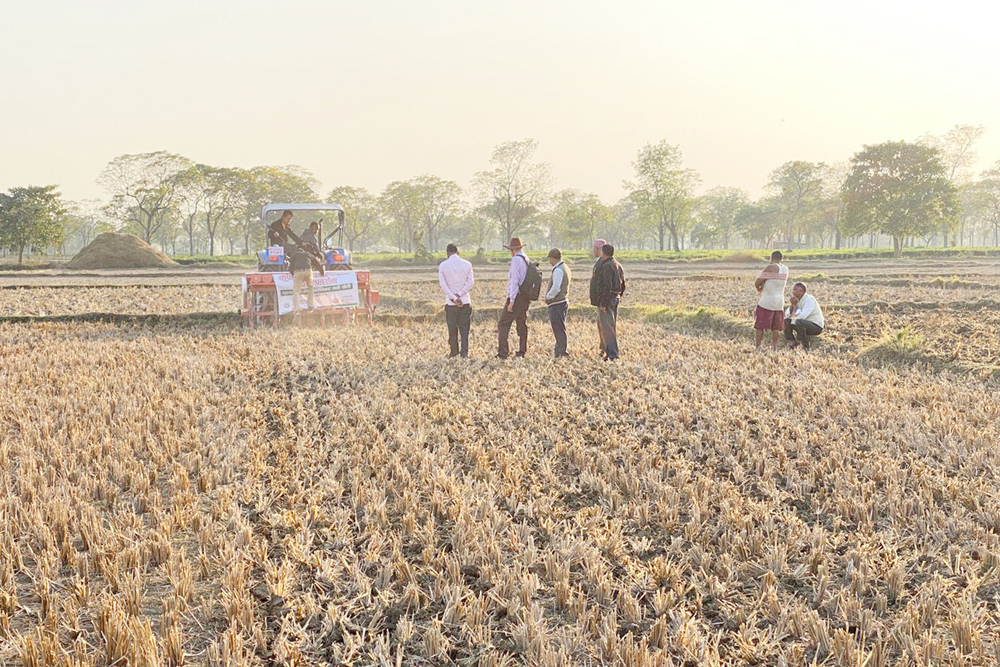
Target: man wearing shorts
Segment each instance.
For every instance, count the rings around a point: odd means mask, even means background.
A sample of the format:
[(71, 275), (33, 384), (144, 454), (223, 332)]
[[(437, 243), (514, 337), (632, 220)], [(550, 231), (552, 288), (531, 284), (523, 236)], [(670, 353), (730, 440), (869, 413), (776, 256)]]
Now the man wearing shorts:
[(784, 330), (784, 292), (788, 277), (788, 268), (781, 263), (783, 256), (780, 251), (774, 251), (771, 255), (771, 262), (755, 281), (755, 287), (758, 291), (759, 297), (755, 313), (755, 335), (756, 347), (759, 351), (762, 344), (765, 331), (771, 330), (771, 348), (776, 351)]

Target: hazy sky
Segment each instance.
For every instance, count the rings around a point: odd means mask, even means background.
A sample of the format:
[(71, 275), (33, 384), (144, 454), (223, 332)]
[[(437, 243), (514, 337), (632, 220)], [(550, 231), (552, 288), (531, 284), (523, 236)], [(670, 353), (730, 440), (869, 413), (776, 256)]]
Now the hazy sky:
[(506, 140), (532, 137), (540, 143), (538, 158), (551, 163), (560, 187), (574, 187), (616, 200), (639, 147), (663, 139), (681, 145), (687, 163), (701, 173), (705, 187), (735, 184), (757, 195), (769, 171), (787, 160), (842, 161), (867, 143), (945, 132), (956, 124), (985, 124), (988, 132), (979, 146), (980, 168), (1000, 160), (1000, 40), (996, 38), (997, 10), (984, 2), (652, 1), (413, 1), (205, 0), (68, 2), (0, 0), (0, 191), (18, 185), (58, 183), (69, 199), (104, 196), (94, 180), (104, 165), (116, 155), (164, 149), (221, 167), (295, 163), (312, 170), (326, 188), (352, 184), (378, 191), (389, 182), (429, 172), (466, 185), (476, 171), (486, 168), (492, 147)]

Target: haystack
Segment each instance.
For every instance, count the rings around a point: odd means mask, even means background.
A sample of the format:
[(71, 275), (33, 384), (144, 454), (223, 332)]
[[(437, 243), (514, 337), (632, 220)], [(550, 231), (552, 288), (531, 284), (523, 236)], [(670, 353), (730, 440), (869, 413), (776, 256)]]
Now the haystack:
[(101, 234), (68, 262), (66, 266), (72, 269), (113, 269), (178, 267), (179, 264), (134, 235), (109, 232)]

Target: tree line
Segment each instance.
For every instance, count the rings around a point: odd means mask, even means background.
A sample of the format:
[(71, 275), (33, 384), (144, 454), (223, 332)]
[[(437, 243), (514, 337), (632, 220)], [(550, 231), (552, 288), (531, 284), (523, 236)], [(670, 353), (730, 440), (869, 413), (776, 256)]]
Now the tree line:
[(699, 194), (700, 174), (684, 164), (681, 148), (665, 140), (639, 149), (632, 164), (633, 174), (622, 183), (627, 194), (615, 203), (576, 189), (557, 189), (550, 165), (536, 160), (537, 141), (508, 141), (493, 149), (488, 168), (475, 174), (469, 187), (430, 174), (390, 183), (379, 193), (344, 184), (321, 194), (317, 178), (299, 166), (238, 168), (209, 166), (166, 151), (118, 156), (109, 162), (96, 179), (108, 195), (107, 201), (63, 202), (55, 186), (14, 188), (0, 195), (0, 246), (22, 258), (25, 252), (73, 253), (103, 231), (127, 231), (173, 255), (249, 254), (264, 244), (259, 212), (267, 202), (338, 202), (346, 211), (344, 243), (352, 250), (424, 254), (440, 250), (448, 241), (472, 248), (493, 248), (514, 235), (537, 245), (584, 249), (598, 235), (625, 249), (839, 248), (875, 247), (890, 241), (897, 252), (911, 245), (1000, 245), (1000, 163), (977, 175), (972, 171), (984, 127), (960, 125), (943, 135), (926, 135), (914, 142), (898, 141), (866, 146), (845, 163), (829, 164), (796, 160), (780, 165), (770, 173), (762, 196), (754, 200), (743, 189), (720, 186)]

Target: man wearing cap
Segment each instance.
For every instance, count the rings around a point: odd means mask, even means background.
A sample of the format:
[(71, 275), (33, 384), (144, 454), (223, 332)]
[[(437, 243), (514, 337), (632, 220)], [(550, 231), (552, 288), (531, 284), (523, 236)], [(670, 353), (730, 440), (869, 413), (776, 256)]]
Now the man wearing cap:
[(503, 247), (510, 251), (512, 258), (509, 269), (508, 281), (506, 292), (507, 299), (498, 324), (498, 347), (497, 358), (506, 359), (509, 355), (509, 348), (508, 339), (511, 325), (516, 323), (516, 329), (519, 341), (519, 347), (515, 357), (524, 357), (526, 353), (528, 335), (527, 314), (530, 301), (527, 294), (522, 294), (521, 287), (525, 280), (527, 273), (528, 259), (523, 250), (524, 246), (520, 238), (514, 237)]
[(567, 295), (571, 280), (571, 275), (570, 271), (561, 258), (561, 250), (554, 248), (549, 251), (548, 257), (552, 269), (549, 287), (545, 295), (545, 300), (548, 307), (548, 314), (555, 341), (554, 357), (569, 357), (567, 349), (567, 339), (565, 323), (568, 307), (568, 299)]

